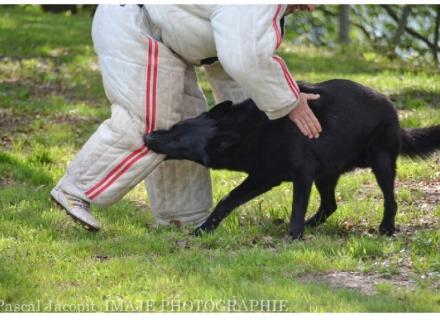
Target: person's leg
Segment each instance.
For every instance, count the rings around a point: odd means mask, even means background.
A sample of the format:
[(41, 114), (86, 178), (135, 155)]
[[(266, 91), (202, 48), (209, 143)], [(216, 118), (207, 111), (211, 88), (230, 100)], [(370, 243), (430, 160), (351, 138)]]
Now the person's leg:
[[(191, 224), (199, 224), (204, 222), (209, 215), (209, 211), (212, 205), (211, 181), (208, 169), (200, 165), (190, 161), (180, 160), (169, 160), (161, 163), (145, 180), (146, 185), (152, 209), (158, 224), (165, 224), (175, 223), (184, 225)], [(207, 106), (206, 101), (202, 93), (197, 84), (196, 75), (192, 66), (188, 66), (185, 75), (185, 82), (183, 99), (179, 111), (182, 119), (194, 117), (207, 110)]]
[(219, 103), (225, 100), (229, 100), (235, 103), (241, 102), (249, 98), (240, 85), (225, 72), (223, 68), (219, 62), (212, 63), (214, 64), (204, 66), (208, 82), (212, 90), (216, 103)]
[(144, 178), (165, 158), (148, 150), (143, 143), (143, 134), (158, 128), (165, 128), (179, 120), (180, 116), (176, 110), (181, 106), (186, 65), (162, 44), (148, 37), (145, 16), (139, 6), (111, 6), (99, 6), (94, 19), (92, 34), (96, 51), (98, 55), (106, 94), (112, 104), (112, 116), (102, 124), (86, 143), (69, 166), (66, 174), (60, 181), (55, 189), (63, 191), (86, 202), (108, 205), (117, 201)]

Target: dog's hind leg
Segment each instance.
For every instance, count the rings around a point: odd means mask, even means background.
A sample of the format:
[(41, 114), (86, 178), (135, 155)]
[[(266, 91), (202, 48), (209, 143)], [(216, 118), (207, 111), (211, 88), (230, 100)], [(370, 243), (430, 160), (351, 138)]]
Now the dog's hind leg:
[(373, 160), (372, 165), (373, 172), (384, 196), (384, 216), (379, 228), (379, 233), (387, 235), (392, 235), (395, 230), (395, 218), (397, 210), (397, 204), (395, 200), (394, 187), (394, 183), (396, 172), (396, 159), (397, 157), (386, 151), (378, 152)]
[(325, 222), (332, 213), (336, 211), (337, 207), (335, 196), (335, 189), (339, 176), (340, 175), (332, 175), (330, 176), (320, 177), (315, 180), (315, 184), (319, 192), (321, 200), (320, 206), (316, 213), (311, 218), (307, 220), (305, 224), (306, 226), (315, 227)]
[(195, 229), (194, 235), (199, 236), (204, 232), (208, 232), (216, 229), (223, 219), (227, 217), (235, 208), (264, 193), (280, 183), (280, 181), (268, 181), (267, 179), (252, 177), (254, 176), (248, 176), (243, 182), (218, 203), (212, 213), (202, 225)]
[(303, 236), (305, 222), (304, 222), (310, 196), (311, 189), (313, 182), (313, 177), (303, 172), (294, 177), (294, 195), (293, 208), (288, 231), (293, 239), (299, 239)]

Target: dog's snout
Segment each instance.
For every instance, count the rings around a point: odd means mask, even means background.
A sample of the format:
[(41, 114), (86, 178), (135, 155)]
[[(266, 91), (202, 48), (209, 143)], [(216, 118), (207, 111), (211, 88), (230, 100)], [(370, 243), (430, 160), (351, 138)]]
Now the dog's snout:
[(153, 133), (149, 133), (151, 134), (145, 134), (144, 137), (144, 142), (147, 147), (151, 147), (157, 139), (156, 140), (156, 135)]

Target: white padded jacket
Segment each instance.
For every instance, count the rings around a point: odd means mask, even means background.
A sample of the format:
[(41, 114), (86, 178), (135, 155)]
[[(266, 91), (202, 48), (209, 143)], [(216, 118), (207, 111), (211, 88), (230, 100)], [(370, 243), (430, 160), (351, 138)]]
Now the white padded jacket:
[(298, 104), (299, 90), (284, 61), (274, 53), (281, 43), (282, 37), (280, 22), (286, 9), (286, 5), (146, 5), (145, 8), (154, 24), (153, 28), (159, 39), (185, 61), (195, 65), (201, 64), (202, 59), (217, 57), (224, 69), (245, 91), (256, 103), (258, 107), (266, 113), (270, 119), (276, 119), (286, 115)]

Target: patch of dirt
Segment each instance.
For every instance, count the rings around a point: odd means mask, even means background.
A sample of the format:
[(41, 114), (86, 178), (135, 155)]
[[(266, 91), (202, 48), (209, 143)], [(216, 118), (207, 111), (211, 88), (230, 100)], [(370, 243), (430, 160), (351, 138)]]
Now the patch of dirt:
[(19, 116), (9, 109), (0, 108), (0, 134), (13, 133), (17, 132), (20, 128), (29, 124), (33, 121), (35, 116), (30, 114), (24, 115)]
[(319, 282), (327, 284), (332, 288), (339, 289), (341, 288), (354, 290), (366, 295), (373, 295), (377, 293), (376, 288), (377, 284), (387, 284), (393, 286), (404, 288), (410, 288), (415, 286), (416, 282), (409, 278), (407, 274), (398, 275), (394, 275), (390, 277), (385, 277), (382, 275), (374, 273), (348, 272), (339, 272), (335, 272), (320, 274), (303, 274), (300, 279), (305, 282)]
[(11, 149), (13, 144), (14, 138), (17, 133), (24, 133), (28, 134), (32, 132), (31, 124), (37, 119), (42, 118), (46, 118), (43, 120), (58, 124), (74, 125), (80, 123), (84, 123), (97, 124), (102, 123), (100, 119), (93, 117), (87, 117), (69, 114), (62, 114), (47, 116), (35, 112), (18, 115), (11, 109), (0, 108), (0, 148)]
[[(418, 218), (410, 223), (410, 225), (397, 225), (396, 228), (399, 233), (408, 234), (408, 235), (413, 234), (418, 230), (434, 229), (438, 227), (440, 219), (432, 214), (440, 205), (440, 172), (437, 172), (430, 180), (421, 180), (417, 181), (413, 180), (408, 180), (402, 181), (396, 180), (396, 193), (401, 188), (409, 189), (411, 193), (416, 193), (421, 195), (416, 197), (405, 203), (427, 212), (427, 214)], [(369, 181), (369, 182), (363, 184), (357, 193), (358, 199), (363, 199), (374, 194), (374, 198), (381, 202), (383, 201), (383, 196), (377, 184)], [(375, 233), (374, 229), (368, 228), (368, 223), (367, 219), (362, 219), (361, 223), (354, 224), (349, 221), (344, 222), (342, 228), (346, 231), (357, 231), (361, 233)], [(402, 200), (397, 199), (399, 207), (398, 214), (406, 214), (402, 206)], [(435, 162), (440, 168), (440, 159)]]
[(93, 97), (85, 96), (78, 94), (77, 88), (67, 88), (59, 81), (51, 83), (45, 83), (41, 84), (29, 81), (18, 81), (22, 83), (21, 85), (25, 85), (30, 88), (30, 98), (38, 100), (44, 100), (51, 96), (58, 95), (63, 96), (66, 101), (73, 102), (81, 102), (86, 104), (91, 107), (98, 107), (99, 105), (97, 99)]
[[(422, 195), (412, 200), (411, 204), (416, 207), (426, 212), (427, 214), (416, 218), (410, 225), (404, 226), (400, 226), (400, 232), (404, 234), (413, 234), (420, 230), (433, 229), (438, 228), (440, 220), (433, 212), (440, 206), (440, 172), (438, 172), (432, 179), (419, 181), (406, 181), (403, 183), (399, 181), (396, 183), (397, 189), (401, 186), (405, 186), (412, 192), (418, 192)], [(400, 210), (400, 214), (404, 214), (404, 212)]]
[(34, 119), (33, 115), (25, 115), (19, 116), (15, 114), (12, 110), (0, 108), (0, 148), (10, 149), (12, 147), (14, 135), (18, 132), (28, 131), (24, 129), (32, 123)]
[(94, 118), (69, 114), (61, 114), (51, 118), (51, 122), (53, 122), (59, 124), (75, 125), (81, 122), (82, 123), (95, 123), (99, 124), (103, 121), (97, 118)]
[(424, 180), (420, 181), (408, 181), (402, 182), (398, 181), (396, 184), (396, 188), (402, 187), (406, 187), (411, 191), (418, 192), (422, 192), (422, 197), (414, 200), (413, 204), (421, 209), (425, 211), (432, 212), (440, 205), (440, 172), (437, 172), (435, 176), (429, 181)]
[(418, 220), (413, 220), (410, 225), (398, 225), (396, 226), (397, 232), (396, 236), (403, 235), (415, 236), (418, 231), (425, 230), (425, 231), (430, 230), (436, 229), (438, 228), (439, 220), (437, 217), (433, 216), (425, 216), (427, 217), (421, 217), (416, 219)]
[(100, 262), (104, 262), (109, 259), (109, 256), (105, 255), (96, 255), (96, 259), (100, 261)]
[[(278, 251), (280, 244), (278, 240), (269, 235), (261, 235), (263, 236), (252, 238), (249, 242), (253, 245), (257, 245), (261, 248), (267, 249), (270, 251), (274, 252)], [(285, 240), (283, 239), (286, 242), (291, 240), (290, 236), (285, 236)]]
[[(27, 89), (27, 99), (40, 100), (44, 100), (53, 95), (62, 95), (67, 101), (74, 102), (82, 102), (92, 107), (99, 107), (99, 101), (93, 96), (85, 96), (79, 93), (78, 88), (68, 86), (65, 82), (65, 78), (71, 75), (65, 73), (62, 62), (56, 58), (60, 52), (64, 55), (64, 49), (59, 48), (54, 51), (56, 57), (48, 58), (41, 58), (36, 59), (35, 74), (30, 75), (23, 75), (20, 71), (23, 67), (23, 61), (29, 58), (6, 56), (0, 56), (0, 71), (3, 62), (6, 65), (5, 74), (0, 80), (0, 84), (7, 84), (10, 88), (18, 87)], [(88, 69), (95, 72), (99, 69), (96, 62), (92, 62)], [(50, 80), (46, 80), (46, 75), (51, 75)]]
[(16, 184), (16, 182), (13, 178), (11, 172), (5, 171), (0, 177), (0, 188), (8, 187)]

